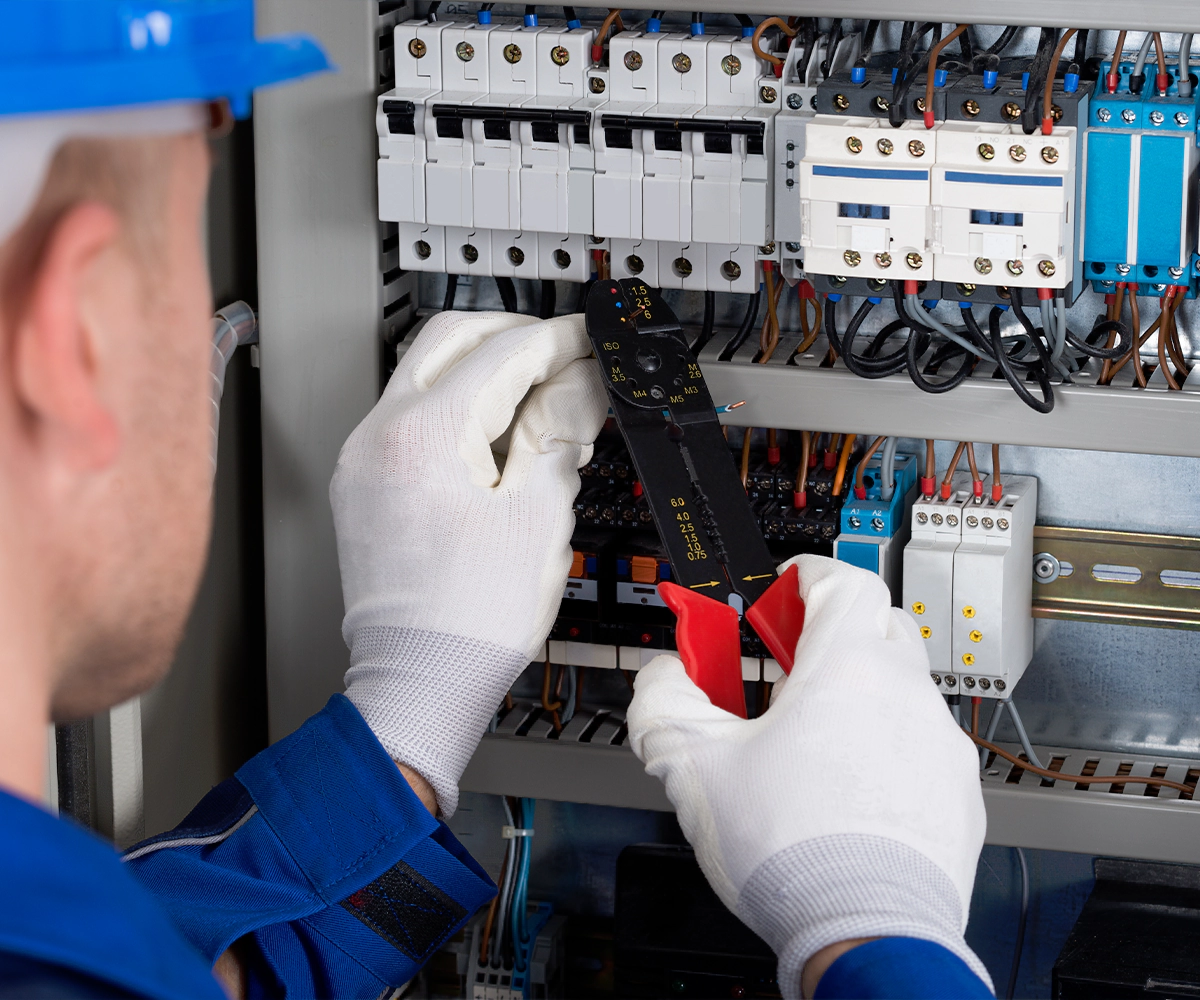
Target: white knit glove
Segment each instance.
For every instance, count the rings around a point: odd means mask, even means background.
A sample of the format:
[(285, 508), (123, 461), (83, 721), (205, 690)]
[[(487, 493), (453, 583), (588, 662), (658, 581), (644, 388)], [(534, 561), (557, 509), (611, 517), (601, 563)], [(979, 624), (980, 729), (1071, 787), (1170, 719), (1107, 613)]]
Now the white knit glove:
[(777, 952), (783, 996), (799, 997), (801, 972), (807, 960), (825, 946), (856, 938), (900, 936), (936, 941), (962, 958), (990, 986), (989, 974), (962, 938), (986, 823), (975, 749), (952, 719), (930, 678), (927, 658), (916, 625), (905, 612), (891, 608), (888, 589), (879, 576), (824, 557), (801, 555), (796, 560), (806, 615), (791, 677), (776, 685), (771, 706), (761, 718), (745, 721), (713, 706), (674, 656), (659, 656), (640, 672), (627, 718), (631, 745), (650, 773), (661, 778), (705, 875), (722, 901)]
[(406, 353), (378, 403), (343, 446), (330, 489), (346, 610), (342, 633), (352, 653), (346, 692), (391, 756), (419, 772), (434, 789), (441, 812), (448, 817), (456, 810), (458, 781), (505, 692), (543, 646), (557, 612), (569, 570), (579, 467), (591, 459), (592, 443), (604, 421), (609, 405), (596, 361), (587, 359), (591, 351), (582, 315), (543, 320), (514, 314), (447, 312), (433, 317)]

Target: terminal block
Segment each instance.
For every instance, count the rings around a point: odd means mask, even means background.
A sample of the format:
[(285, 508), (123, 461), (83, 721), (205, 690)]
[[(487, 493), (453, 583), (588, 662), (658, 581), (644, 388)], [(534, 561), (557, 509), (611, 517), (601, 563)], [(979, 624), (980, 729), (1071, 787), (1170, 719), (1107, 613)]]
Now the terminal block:
[(881, 458), (876, 454), (864, 468), (865, 498), (848, 499), (841, 508), (840, 530), (833, 547), (834, 558), (876, 573), (888, 584), (894, 602), (900, 602), (904, 550), (911, 533), (909, 511), (917, 492), (917, 462), (914, 456), (897, 454), (895, 458), (894, 483), (891, 498), (886, 501), (882, 499)]

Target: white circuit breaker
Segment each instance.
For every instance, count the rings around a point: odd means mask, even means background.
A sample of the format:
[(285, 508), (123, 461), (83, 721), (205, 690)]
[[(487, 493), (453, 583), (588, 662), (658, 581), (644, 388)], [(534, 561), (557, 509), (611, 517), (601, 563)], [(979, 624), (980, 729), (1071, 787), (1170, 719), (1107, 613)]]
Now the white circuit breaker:
[(1075, 269), (1075, 220), (1077, 128), (1056, 126), (1051, 136), (1027, 135), (1016, 125), (949, 122), (939, 126), (931, 196), (934, 212), (934, 279), (946, 282), (1061, 289), (1070, 285)]

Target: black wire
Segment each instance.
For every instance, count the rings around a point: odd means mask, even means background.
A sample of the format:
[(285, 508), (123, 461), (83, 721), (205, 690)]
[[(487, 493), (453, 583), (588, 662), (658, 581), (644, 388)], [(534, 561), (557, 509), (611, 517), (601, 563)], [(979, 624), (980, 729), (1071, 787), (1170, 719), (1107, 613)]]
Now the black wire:
[(532, 4), (527, 4), (525, 10), (525, 15), (536, 15), (536, 5)]
[(1082, 28), (1077, 31), (1075, 39), (1075, 47), (1072, 62), (1082, 66), (1086, 63), (1086, 51), (1090, 33), (1090, 29)]
[(1022, 129), (1026, 135), (1031, 135), (1039, 129), (1041, 124), (1044, 87), (1048, 73), (1055, 70), (1050, 64), (1057, 41), (1057, 30), (1053, 28), (1042, 28), (1038, 47), (1029, 69), (1029, 81), (1022, 118)]
[(825, 59), (821, 62), (820, 67), (823, 79), (827, 79), (831, 71), (835, 51), (843, 36), (843, 27), (841, 18), (835, 18), (828, 39)]
[(970, 66), (974, 57), (974, 50), (972, 41), (970, 37), (970, 26), (968, 26), (959, 37), (959, 45), (962, 58), (966, 65)]
[(437, 12), (441, 5), (441, 0), (435, 0), (435, 2), (431, 3), (427, 13), (427, 23), (433, 23), (437, 21)]
[[(848, 370), (860, 377), (871, 379), (884, 378), (902, 371), (906, 368), (907, 343), (892, 354), (881, 359), (857, 357), (853, 354), (853, 344), (862, 323), (875, 304), (868, 297), (855, 313), (842, 337), (840, 355)], [(909, 338), (926, 336), (913, 331)], [(900, 327), (906, 325), (899, 320)]]
[(495, 282), (505, 311), (512, 313), (518, 312), (518, 302), (516, 289), (512, 279), (507, 277), (495, 277)]
[(1000, 318), (1002, 310), (997, 306), (992, 309), (989, 315), (989, 326), (993, 356), (1002, 374), (1021, 400), (1038, 412), (1047, 413), (1053, 411), (1055, 399), (1048, 374), (1051, 364), (1049, 354), (1039, 337), (1033, 337), (1033, 342), (1042, 361), (1042, 365), (1030, 368), (1038, 383), (1043, 397), (1040, 401), (1029, 390), (1003, 348), (1000, 329)]
[(564, 6), (564, 17), (568, 22), (573, 21), (578, 19), (574, 6)]
[(798, 63), (797, 68), (798, 79), (802, 84), (807, 78), (807, 73), (813, 57), (818, 48), (819, 36), (819, 26), (815, 18), (805, 18), (804, 25), (800, 36), (805, 46), (803, 61)]
[(691, 22), (693, 25), (698, 24), (703, 25), (703, 16), (702, 12), (697, 11), (692, 13), (691, 18)]
[(544, 279), (541, 283), (541, 299), (539, 313), (540, 319), (548, 319), (554, 317), (556, 306), (556, 285), (554, 281), (549, 279)]
[(457, 274), (448, 274), (445, 294), (442, 309), (444, 311), (450, 311), (454, 309), (458, 278)]
[(927, 33), (931, 33), (930, 45), (936, 44), (941, 35), (941, 23), (925, 22), (914, 31), (902, 56), (900, 71), (893, 86), (892, 102), (889, 108), (889, 121), (892, 127), (899, 128), (907, 117), (907, 98), (913, 83), (927, 64), (930, 51), (928, 47), (914, 63), (913, 56), (916, 44)]
[(930, 394), (938, 394), (947, 392), (957, 387), (969, 376), (975, 362), (975, 356), (963, 350), (964, 362), (957, 371), (944, 381), (939, 383), (931, 382), (922, 375), (918, 363), (918, 337), (910, 336), (907, 342), (905, 355), (906, 367), (910, 378), (919, 389)]
[(926, 364), (925, 371), (932, 376), (938, 374), (942, 365), (963, 353), (967, 353), (962, 346), (952, 341), (947, 341), (935, 350)]
[(696, 340), (692, 345), (692, 353), (698, 356), (700, 352), (709, 342), (713, 338), (715, 317), (715, 291), (704, 291), (704, 310), (701, 331)]
[[(1034, 325), (1024, 310), (1023, 292), (1020, 287), (1014, 286), (1010, 291), (1010, 300), (1013, 313), (1024, 329), (1031, 341), (1040, 341), (1039, 335), (1045, 336), (1044, 331)], [(1028, 371), (1041, 366), (1040, 357), (1030, 362), (1021, 360), (1010, 352), (1009, 357), (1015, 368)]]
[(594, 284), (594, 279), (589, 279), (581, 285), (577, 298), (575, 312), (580, 313), (585, 312), (588, 297)]
[[(1120, 321), (1106, 320), (1097, 322), (1085, 341), (1068, 328), (1065, 338), (1068, 344), (1089, 357), (1107, 360), (1115, 360), (1129, 352), (1133, 343), (1132, 331)], [(1119, 336), (1119, 343), (1111, 348), (1095, 346), (1091, 341), (1099, 335), (1111, 333), (1116, 331)]]
[(1022, 955), (1027, 922), (1029, 898), (1029, 874), (1026, 859), (1023, 849), (1019, 847), (1014, 849), (1020, 866), (1021, 874), (1021, 903), (1014, 952), (1006, 994), (1007, 1000), (1014, 1000), (1018, 972)]
[(908, 326), (907, 322), (903, 319), (896, 319), (889, 323), (881, 330), (876, 335), (862, 356), (868, 359), (875, 359), (888, 339), (896, 333)]
[(746, 14), (737, 14), (736, 17), (739, 23), (743, 27), (753, 27), (754, 23), (751, 17)]
[(1000, 55), (1014, 39), (1020, 29), (1020, 26), (1014, 25), (1006, 26), (998, 38), (984, 51), (983, 55)]
[(761, 298), (761, 291), (756, 290), (750, 297), (746, 313), (737, 333), (728, 343), (719, 356), (719, 361), (730, 361), (737, 352), (742, 347), (749, 336), (756, 322)]
[(842, 355), (841, 346), (836, 327), (836, 306), (841, 297), (835, 298), (827, 295), (824, 317), (825, 332), (830, 346), (837, 355)]

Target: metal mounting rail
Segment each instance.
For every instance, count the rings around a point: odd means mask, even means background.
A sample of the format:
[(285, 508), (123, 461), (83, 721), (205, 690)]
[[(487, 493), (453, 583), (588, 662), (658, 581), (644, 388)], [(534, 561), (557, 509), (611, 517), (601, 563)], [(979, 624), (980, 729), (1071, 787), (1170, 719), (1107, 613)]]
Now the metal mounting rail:
[[(1152, 789), (1137, 779), (1153, 775), (1193, 786), (1200, 773), (1199, 760), (1036, 746), (1041, 761), (1066, 774), (1112, 775), (1114, 782), (1080, 786), (1068, 778), (1050, 782), (998, 760), (981, 777), (988, 819), (987, 842), (1001, 845), (1185, 863), (1200, 863), (1200, 803), (1182, 799), (1175, 789)], [(552, 725), (538, 705), (518, 704), (502, 718), (498, 732), (486, 735), (459, 783), (463, 790), (658, 811), (672, 811), (660, 780), (648, 776), (625, 742), (624, 720), (619, 713), (579, 713), (555, 739)], [(1006, 750), (1019, 755), (1020, 746), (1001, 744)]]
[(920, 391), (905, 374), (870, 381), (857, 377), (838, 362), (832, 367), (821, 367), (828, 345), (823, 335), (803, 356), (792, 357), (800, 338), (787, 333), (767, 365), (752, 363), (758, 346), (754, 337), (728, 363), (717, 360), (725, 341), (717, 337), (700, 355), (702, 371), (716, 403), (746, 400), (746, 405), (721, 417), (724, 422), (738, 425), (871, 434), (887, 433), (913, 438), (954, 438), (1017, 445), (1200, 457), (1200, 391), (1169, 391), (1164, 382), (1151, 378), (1148, 389), (1135, 388), (1128, 364), (1107, 387), (1094, 384), (1098, 369), (1090, 366), (1075, 376), (1076, 385), (1055, 385), (1056, 406), (1050, 414), (1039, 414), (1020, 401), (1005, 380), (993, 377), (994, 365), (980, 362), (973, 375), (955, 390), (937, 396)]

